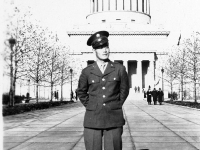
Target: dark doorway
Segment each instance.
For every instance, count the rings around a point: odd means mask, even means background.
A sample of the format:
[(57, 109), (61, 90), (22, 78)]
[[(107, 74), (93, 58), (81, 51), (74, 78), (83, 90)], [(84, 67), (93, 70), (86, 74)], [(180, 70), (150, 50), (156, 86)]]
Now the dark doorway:
[(149, 65), (149, 61), (147, 60), (143, 61), (142, 62), (142, 88), (145, 88), (145, 77), (147, 74), (148, 69)]
[(132, 87), (132, 83), (133, 83), (132, 79), (132, 75), (135, 74), (136, 74), (137, 65), (137, 61), (128, 61), (128, 71), (129, 85), (131, 89)]

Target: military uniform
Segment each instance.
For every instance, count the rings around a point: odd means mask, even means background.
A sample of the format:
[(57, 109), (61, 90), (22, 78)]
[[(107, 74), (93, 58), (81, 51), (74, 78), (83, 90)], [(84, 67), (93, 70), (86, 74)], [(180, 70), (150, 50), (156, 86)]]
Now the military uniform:
[[(106, 56), (105, 59), (101, 60), (101, 64), (99, 61), (92, 64), (83, 69), (79, 79), (77, 94), (80, 100), (86, 109), (84, 120), (84, 139), (86, 150), (102, 150), (102, 137), (104, 137), (104, 150), (122, 150), (122, 140), (121, 136), (123, 132), (123, 125), (125, 124), (125, 120), (123, 114), (122, 106), (124, 103), (129, 93), (129, 87), (128, 76), (124, 66), (118, 63), (112, 62)], [(98, 53), (96, 50), (96, 55), (105, 51), (105, 55), (110, 52), (106, 49), (108, 49), (108, 39), (109, 33), (106, 31), (101, 31), (92, 35), (88, 40), (87, 45), (92, 46), (94, 50), (98, 49)], [(101, 66), (104, 66), (105, 64), (107, 65), (105, 71), (102, 71)]]
[(90, 65), (83, 70), (79, 80), (78, 91), (77, 89), (78, 95), (80, 100), (86, 108), (86, 112), (84, 122), (84, 127), (93, 128), (104, 128), (119, 127), (124, 125), (125, 123), (122, 110), (122, 106), (127, 97), (129, 93), (129, 88), (128, 77), (126, 72), (125, 67), (118, 63), (114, 63), (110, 61), (108, 64), (104, 74), (102, 74), (96, 62), (94, 64)]

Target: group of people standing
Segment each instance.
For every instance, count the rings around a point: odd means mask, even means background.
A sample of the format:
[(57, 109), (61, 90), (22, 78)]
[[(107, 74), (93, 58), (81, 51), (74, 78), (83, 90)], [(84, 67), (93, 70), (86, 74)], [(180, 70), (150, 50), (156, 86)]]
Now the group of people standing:
[(139, 86), (137, 87), (136, 85), (134, 89), (136, 94), (137, 92), (140, 93), (140, 87)]
[(159, 90), (158, 89), (157, 91), (155, 87), (152, 92), (150, 86), (147, 92), (147, 99), (148, 105), (151, 105), (152, 99), (153, 98), (154, 105), (158, 104), (157, 103), (157, 100), (161, 106), (162, 104), (164, 94), (162, 90), (161, 89), (160, 87)]

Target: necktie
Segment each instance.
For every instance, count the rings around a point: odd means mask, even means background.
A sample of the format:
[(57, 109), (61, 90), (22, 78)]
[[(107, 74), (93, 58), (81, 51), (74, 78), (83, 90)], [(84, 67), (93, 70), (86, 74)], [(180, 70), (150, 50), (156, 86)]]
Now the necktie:
[(102, 64), (101, 67), (101, 72), (104, 73), (106, 64)]

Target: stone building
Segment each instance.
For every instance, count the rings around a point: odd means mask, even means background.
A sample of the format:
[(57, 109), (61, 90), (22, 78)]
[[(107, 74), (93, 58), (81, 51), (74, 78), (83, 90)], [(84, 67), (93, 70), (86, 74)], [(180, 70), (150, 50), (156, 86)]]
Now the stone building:
[(87, 46), (86, 42), (90, 35), (96, 32), (101, 30), (105, 30), (109, 32), (109, 45), (111, 53), (109, 58), (113, 61), (116, 61), (123, 64), (127, 68), (130, 84), (130, 86), (133, 90), (136, 86), (147, 90), (148, 86), (154, 87), (156, 81), (156, 63), (160, 55), (164, 53), (163, 48), (166, 46), (168, 37), (170, 32), (165, 30), (161, 27), (151, 25), (150, 4), (150, 0), (90, 0), (90, 13), (86, 17), (87, 21), (87, 25), (75, 25), (71, 30), (67, 32), (70, 38), (70, 45), (71, 53), (74, 58), (79, 58), (82, 62), (82, 67), (86, 67), (88, 64), (93, 63), (95, 57), (94, 56), (91, 47)]

